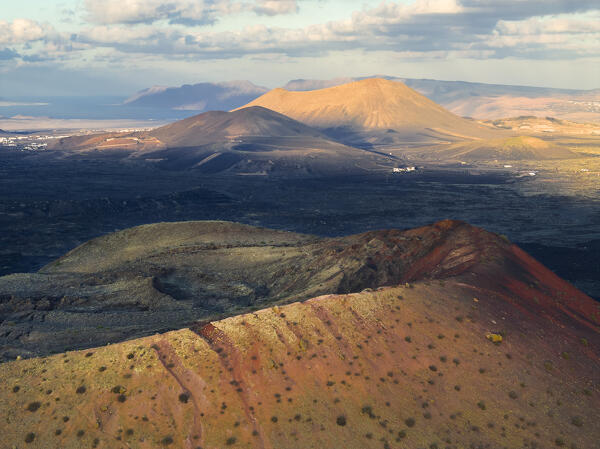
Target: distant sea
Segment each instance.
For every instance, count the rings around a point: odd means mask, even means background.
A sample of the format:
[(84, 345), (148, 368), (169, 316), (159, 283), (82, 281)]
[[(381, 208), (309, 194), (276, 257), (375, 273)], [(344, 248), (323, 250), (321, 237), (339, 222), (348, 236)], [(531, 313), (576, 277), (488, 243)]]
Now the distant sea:
[(71, 119), (90, 120), (112, 120), (116, 119), (133, 120), (155, 120), (161, 122), (179, 120), (196, 114), (201, 111), (180, 111), (168, 109), (122, 105), (127, 97), (105, 96), (99, 97), (95, 96), (91, 97), (11, 97), (1, 96), (0, 101), (0, 118), (9, 118), (17, 116), (42, 117), (65, 120)]

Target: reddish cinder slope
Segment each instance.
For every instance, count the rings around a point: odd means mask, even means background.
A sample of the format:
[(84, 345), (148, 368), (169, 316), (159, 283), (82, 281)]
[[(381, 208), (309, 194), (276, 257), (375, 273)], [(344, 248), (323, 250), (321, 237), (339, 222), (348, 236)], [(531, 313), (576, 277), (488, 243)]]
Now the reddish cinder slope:
[[(580, 330), (586, 341), (538, 316), (531, 316), (508, 303), (497, 304), (493, 293), (479, 292), (475, 303), (472, 288), (453, 281), (435, 281), (357, 294), (321, 297), (200, 326), (194, 331), (182, 330), (96, 349), (1, 365), (0, 410), (3, 417), (3, 438), (8, 447), (73, 448), (85, 447), (126, 448), (178, 447), (185, 448), (251, 447), (256, 448), (363, 448), (482, 447), (563, 446), (593, 449), (599, 438), (598, 335), (590, 330)], [(487, 332), (503, 332), (505, 341), (496, 346), (486, 339)]]
[[(460, 221), (446, 220), (433, 225), (402, 232), (393, 230), (371, 232), (352, 237), (357, 241), (340, 255), (346, 256), (353, 252), (362, 255), (367, 261), (367, 266), (379, 277), (371, 284), (386, 285), (429, 279), (455, 279), (477, 291), (493, 293), (498, 302), (505, 301), (532, 315), (543, 316), (562, 325), (568, 324), (575, 329), (583, 326), (600, 333), (600, 308), (598, 303), (542, 265), (518, 247), (502, 237)], [(361, 277), (362, 271), (358, 270), (349, 281), (350, 285), (341, 287), (342, 292), (353, 291), (352, 283), (365, 282)]]
[[(406, 232), (384, 231), (353, 236), (354, 248), (340, 246), (338, 238), (327, 241), (332, 253), (348, 251), (368, 252), (370, 259), (354, 277), (381, 281), (400, 274), (405, 282), (400, 286), (348, 294), (328, 295), (175, 331), (94, 349), (0, 365), (0, 413), (5, 447), (72, 448), (229, 448), (466, 448), (570, 447), (595, 449), (600, 438), (600, 334), (598, 330), (598, 305), (502, 238), (459, 222), (448, 221)], [(495, 344), (486, 338), (490, 334), (502, 335), (502, 342)], [(347, 278), (340, 288), (352, 288), (352, 280)]]

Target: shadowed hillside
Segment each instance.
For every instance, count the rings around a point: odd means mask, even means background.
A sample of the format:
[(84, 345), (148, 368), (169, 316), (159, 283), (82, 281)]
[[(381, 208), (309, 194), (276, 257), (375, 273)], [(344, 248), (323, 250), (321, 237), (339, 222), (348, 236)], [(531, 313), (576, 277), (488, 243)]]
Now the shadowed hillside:
[[(354, 272), (348, 281), (355, 286), (369, 273), (380, 283), (411, 282), (400, 286), (348, 294), (322, 296), (284, 306), (274, 306), (219, 321), (196, 323), (189, 328), (98, 348), (0, 365), (0, 411), (6, 424), (2, 438), (7, 447), (188, 448), (250, 447), (255, 448), (462, 448), (469, 447), (594, 449), (600, 437), (599, 336), (600, 313), (597, 304), (502, 238), (462, 223), (450, 221), (406, 232), (386, 231), (318, 242), (322, 248), (319, 258), (370, 253), (362, 273)], [(132, 239), (119, 256), (115, 248), (96, 264), (101, 244), (119, 243), (118, 233), (76, 250), (59, 261), (69, 270), (90, 271), (148, 257), (148, 252), (137, 244), (147, 238), (144, 227), (130, 230)], [(179, 239), (179, 256), (199, 250), (191, 244), (190, 223)], [(157, 248), (171, 245), (175, 239), (157, 229)], [(281, 244), (303, 238), (285, 233), (272, 233)], [(247, 228), (249, 242), (266, 237), (263, 230)], [(57, 272), (58, 262), (43, 271)]]

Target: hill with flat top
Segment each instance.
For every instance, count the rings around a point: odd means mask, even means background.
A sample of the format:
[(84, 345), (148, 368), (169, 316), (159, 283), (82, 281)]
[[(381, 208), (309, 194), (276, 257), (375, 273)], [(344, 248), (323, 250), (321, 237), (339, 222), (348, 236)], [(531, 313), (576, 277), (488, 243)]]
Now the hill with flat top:
[(281, 88), (275, 89), (250, 102), (247, 106), (261, 106), (281, 113), (313, 127), (324, 128), (347, 128), (361, 130), (389, 130), (409, 132), (414, 134), (427, 130), (431, 132), (444, 134), (474, 136), (489, 133), (484, 127), (472, 121), (456, 116), (431, 100), (411, 89), (402, 83), (378, 78), (371, 78), (337, 86), (309, 91), (289, 91)]

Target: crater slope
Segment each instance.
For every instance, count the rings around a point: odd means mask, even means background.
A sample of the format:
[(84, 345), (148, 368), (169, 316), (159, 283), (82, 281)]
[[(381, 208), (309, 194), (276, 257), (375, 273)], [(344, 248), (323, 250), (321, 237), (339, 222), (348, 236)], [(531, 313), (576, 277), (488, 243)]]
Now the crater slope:
[[(343, 256), (352, 253), (358, 270), (346, 272), (347, 282), (377, 285), (407, 281), (401, 285), (356, 293), (320, 296), (305, 301), (270, 307), (218, 321), (195, 323), (188, 328), (88, 350), (0, 364), (0, 406), (4, 444), (9, 447), (66, 448), (216, 448), (466, 448), (596, 448), (600, 437), (600, 418), (598, 305), (502, 238), (460, 222), (443, 222), (411, 231), (381, 231), (342, 239), (315, 241), (308, 237), (246, 228), (248, 248), (258, 257), (258, 242), (270, 235), (272, 247), (277, 240), (283, 251), (297, 254), (297, 262), (311, 256), (311, 244), (322, 249), (312, 262), (338, 260), (342, 266)], [(114, 234), (82, 247), (44, 270), (46, 275), (58, 273), (58, 267), (82, 273), (122, 265), (117, 249), (124, 234)], [(130, 230), (131, 243), (123, 248), (131, 262), (151, 256), (137, 244), (150, 236), (151, 227)], [(195, 224), (185, 224), (189, 236), (181, 235), (179, 257), (194, 267), (184, 249), (215, 261), (193, 240)], [(169, 248), (174, 228), (162, 233), (155, 227), (157, 247)], [(223, 223), (211, 225), (216, 238), (213, 254), (224, 253), (216, 226), (242, 228)], [(290, 259), (278, 254), (279, 266), (285, 271)], [(106, 259), (98, 260), (102, 244), (109, 248)], [(336, 282), (331, 285), (343, 291), (352, 285)], [(292, 272), (302, 278), (302, 268), (295, 264)], [(255, 259), (245, 270), (266, 262)]]
[(431, 226), (405, 231), (395, 230), (379, 231), (339, 238), (327, 239), (224, 222), (188, 222), (145, 225), (97, 238), (81, 246), (34, 274), (14, 274), (0, 278), (0, 349), (3, 360), (41, 355), (72, 349), (91, 347), (191, 325), (197, 321), (211, 320), (326, 294), (358, 292), (364, 289), (429, 279), (461, 279), (473, 288), (492, 290), (502, 302), (511, 302), (531, 315), (543, 315), (556, 322), (597, 329), (599, 321), (598, 309), (593, 301), (500, 237), (461, 222), (445, 221)]

